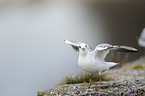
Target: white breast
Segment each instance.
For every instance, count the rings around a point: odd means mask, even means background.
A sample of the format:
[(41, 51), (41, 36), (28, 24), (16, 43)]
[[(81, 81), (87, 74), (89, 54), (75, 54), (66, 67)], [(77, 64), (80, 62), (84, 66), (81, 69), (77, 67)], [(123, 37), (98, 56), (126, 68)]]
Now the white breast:
[(80, 67), (81, 68), (85, 71), (92, 73), (96, 73), (100, 71), (102, 71), (106, 69), (108, 69), (106, 68), (108, 67), (103, 65), (106, 64), (103, 60), (101, 61), (96, 59), (95, 56), (92, 55), (92, 54), (89, 54), (85, 55), (79, 55), (78, 63)]

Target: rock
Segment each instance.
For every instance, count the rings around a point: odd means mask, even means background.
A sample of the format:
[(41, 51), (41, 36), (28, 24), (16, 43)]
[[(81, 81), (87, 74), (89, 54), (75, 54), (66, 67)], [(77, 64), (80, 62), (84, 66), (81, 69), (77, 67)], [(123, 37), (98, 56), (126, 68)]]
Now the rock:
[(59, 86), (53, 89), (45, 90), (47, 91), (38, 92), (37, 96), (63, 96), (61, 95), (70, 96), (92, 96), (96, 95), (107, 96), (109, 95), (110, 96), (114, 95), (121, 96), (127, 95), (132, 96), (138, 95), (141, 96), (145, 96), (145, 69), (137, 70), (129, 70), (123, 71), (116, 69), (112, 69), (114, 70), (110, 70), (105, 72), (103, 72), (109, 74), (106, 76), (109, 76), (114, 77), (115, 81), (109, 81), (103, 82), (103, 85), (101, 85), (101, 89), (99, 89), (100, 85), (91, 85), (91, 86), (89, 89), (88, 86), (90, 84), (68, 84)]
[[(58, 87), (53, 89), (53, 92), (52, 90), (48, 90), (43, 92), (38, 92), (38, 96), (48, 96), (46, 95), (50, 96), (51, 95), (56, 96), (63, 95), (67, 96), (71, 95), (76, 96), (85, 96), (102, 95), (118, 95), (122, 96), (127, 95), (138, 95), (142, 96), (145, 95), (145, 83), (144, 79), (142, 80), (137, 80), (131, 81), (127, 80), (123, 81), (112, 81), (106, 82), (102, 85), (101, 86), (102, 89), (98, 89), (98, 85), (92, 85), (92, 87), (88, 88), (89, 87), (79, 86), (82, 84), (76, 84), (78, 85), (72, 84), (70, 84), (69, 87), (64, 87), (64, 84), (63, 86), (59, 86), (59, 89)], [(42, 93), (44, 94), (41, 94)]]

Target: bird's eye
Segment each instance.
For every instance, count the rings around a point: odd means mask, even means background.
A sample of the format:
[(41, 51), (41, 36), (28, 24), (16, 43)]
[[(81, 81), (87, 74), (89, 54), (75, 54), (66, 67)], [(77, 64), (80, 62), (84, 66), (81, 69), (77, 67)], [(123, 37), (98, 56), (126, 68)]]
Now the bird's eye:
[(78, 47), (81, 48), (81, 46)]
[(87, 47), (87, 45), (84, 46)]

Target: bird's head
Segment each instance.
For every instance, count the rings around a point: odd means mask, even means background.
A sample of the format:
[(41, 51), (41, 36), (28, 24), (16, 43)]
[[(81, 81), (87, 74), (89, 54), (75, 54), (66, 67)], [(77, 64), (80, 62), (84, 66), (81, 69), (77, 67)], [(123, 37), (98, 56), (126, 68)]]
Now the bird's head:
[(88, 48), (90, 47), (86, 44), (85, 43), (81, 43), (79, 47), (80, 53), (86, 53)]

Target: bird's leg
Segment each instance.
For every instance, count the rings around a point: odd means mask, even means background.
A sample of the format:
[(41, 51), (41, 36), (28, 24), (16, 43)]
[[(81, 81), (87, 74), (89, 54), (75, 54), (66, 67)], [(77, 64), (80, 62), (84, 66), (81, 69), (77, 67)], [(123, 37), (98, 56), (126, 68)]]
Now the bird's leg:
[(115, 61), (120, 62), (120, 58), (121, 54), (120, 52), (117, 52), (117, 60)]
[(123, 61), (122, 60), (122, 64), (125, 64), (128, 60), (128, 55), (130, 54), (126, 53)]
[(99, 78), (100, 88), (101, 90), (101, 72), (99, 72)]
[(89, 85), (89, 89), (92, 81), (93, 74), (91, 74), (90, 82)]
[(111, 61), (115, 61), (115, 53), (112, 52), (110, 58)]

